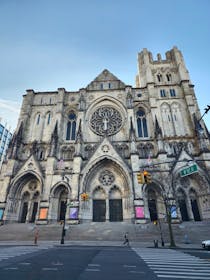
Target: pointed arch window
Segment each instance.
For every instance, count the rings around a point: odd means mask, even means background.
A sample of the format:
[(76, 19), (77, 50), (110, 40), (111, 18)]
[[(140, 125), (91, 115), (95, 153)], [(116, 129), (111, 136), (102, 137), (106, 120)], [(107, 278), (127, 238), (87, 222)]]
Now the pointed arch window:
[(146, 118), (145, 112), (141, 109), (139, 109), (136, 114), (137, 120), (138, 137), (142, 138), (147, 137), (148, 137), (147, 121)]
[(37, 120), (36, 124), (39, 125), (40, 121), (40, 117), (41, 117), (39, 113), (37, 116)]
[(50, 111), (47, 116), (47, 124), (49, 125), (51, 120), (51, 116)]
[(70, 112), (69, 116), (68, 117), (67, 127), (66, 134), (66, 140), (75, 140), (76, 138), (76, 116), (74, 112)]

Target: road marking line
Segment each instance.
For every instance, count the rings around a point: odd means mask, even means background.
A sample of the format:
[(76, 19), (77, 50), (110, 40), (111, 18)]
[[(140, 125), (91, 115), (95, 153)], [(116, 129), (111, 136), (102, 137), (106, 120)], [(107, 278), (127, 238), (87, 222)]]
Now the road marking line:
[(19, 265), (31, 265), (31, 263), (28, 263), (24, 262), (26, 263), (22, 262), (24, 263), (19, 263)]
[(209, 270), (204, 269), (200, 269), (194, 268), (196, 269), (186, 268), (181, 268), (165, 267), (159, 267), (161, 268), (157, 267), (153, 267), (154, 270), (167, 270), (176, 272), (177, 271), (181, 271), (185, 272), (183, 271), (199, 272), (210, 272), (210, 268)]
[(56, 262), (54, 263), (53, 261), (52, 265), (57, 266), (63, 266), (63, 263), (60, 263), (59, 260), (56, 264)]
[(198, 263), (186, 262), (188, 263), (184, 262), (186, 263), (181, 262), (183, 263), (173, 262), (164, 262), (164, 263), (160, 261), (156, 261), (158, 262), (146, 262), (147, 264), (151, 266), (153, 265), (165, 265), (163, 266), (172, 265), (187, 266), (200, 266), (198, 267), (204, 266), (208, 266), (209, 268), (209, 263), (206, 262), (202, 263)]
[(129, 273), (144, 274), (145, 274), (145, 272), (139, 271), (129, 271)]
[[(177, 274), (180, 275), (191, 275), (200, 276), (198, 275), (207, 276), (210, 274), (204, 273), (197, 272), (199, 273), (193, 272), (176, 272), (175, 272), (177, 276)], [(170, 274), (172, 272), (170, 271), (153, 271), (156, 273)]]
[(98, 267), (102, 265), (98, 264), (88, 264), (88, 266), (93, 267)]
[(18, 267), (7, 267), (9, 268), (4, 268), (4, 270), (18, 270)]
[(199, 279), (198, 276), (191, 276), (175, 275), (164, 275), (158, 274), (157, 277), (162, 278), (174, 278), (178, 279), (179, 278), (184, 279), (188, 279), (192, 280), (193, 279), (197, 279), (202, 280), (200, 279), (205, 280), (210, 280), (210, 277), (205, 277), (199, 276)]
[(125, 267), (131, 268), (135, 268), (137, 266), (135, 265), (122, 265)]
[(101, 270), (99, 269), (94, 269), (88, 268), (84, 270), (87, 272), (99, 272)]
[(42, 270), (47, 271), (57, 271), (59, 269), (57, 268), (42, 268)]

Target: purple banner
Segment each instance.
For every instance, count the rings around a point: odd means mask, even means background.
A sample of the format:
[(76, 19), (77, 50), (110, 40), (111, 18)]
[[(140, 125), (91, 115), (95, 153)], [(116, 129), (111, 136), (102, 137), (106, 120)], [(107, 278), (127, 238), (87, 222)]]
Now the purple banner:
[(135, 212), (136, 218), (144, 218), (144, 207), (142, 206), (136, 206), (135, 208)]
[(69, 215), (70, 219), (78, 219), (78, 207), (72, 208), (74, 207), (70, 208), (70, 217)]

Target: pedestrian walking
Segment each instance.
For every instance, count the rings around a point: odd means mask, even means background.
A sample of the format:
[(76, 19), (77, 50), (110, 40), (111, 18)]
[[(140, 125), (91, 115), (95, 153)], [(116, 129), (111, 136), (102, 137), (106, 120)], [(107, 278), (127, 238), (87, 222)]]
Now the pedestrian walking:
[(37, 243), (39, 235), (39, 230), (36, 226), (35, 228), (34, 231), (34, 245), (37, 245)]
[(124, 240), (123, 245), (125, 245), (129, 246), (129, 242), (128, 233), (127, 231), (124, 236)]

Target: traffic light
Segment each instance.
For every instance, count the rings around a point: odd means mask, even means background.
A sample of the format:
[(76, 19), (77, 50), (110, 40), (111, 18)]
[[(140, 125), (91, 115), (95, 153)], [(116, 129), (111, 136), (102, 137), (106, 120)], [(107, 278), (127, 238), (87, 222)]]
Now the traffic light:
[(147, 185), (148, 184), (152, 182), (152, 177), (150, 173), (149, 172), (145, 170), (144, 172), (143, 170), (144, 181)]
[(208, 106), (203, 110), (205, 110), (205, 114), (207, 114), (210, 109), (210, 105), (206, 105)]
[(144, 182), (144, 178), (143, 173), (139, 172), (137, 174), (137, 180), (139, 184), (143, 184)]
[(87, 201), (89, 199), (89, 195), (87, 193), (83, 193), (79, 196), (81, 196), (81, 200), (83, 201)]

